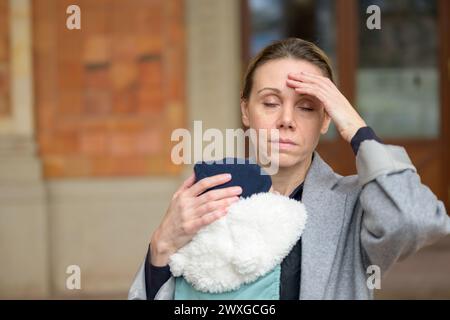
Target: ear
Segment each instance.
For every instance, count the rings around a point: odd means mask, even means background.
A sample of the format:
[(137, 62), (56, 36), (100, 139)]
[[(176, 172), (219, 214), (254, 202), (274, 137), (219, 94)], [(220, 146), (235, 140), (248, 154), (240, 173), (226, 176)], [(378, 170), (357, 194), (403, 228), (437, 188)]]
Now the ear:
[(324, 116), (321, 128), (321, 134), (326, 134), (329, 128), (330, 122), (331, 122), (331, 118), (328, 114), (328, 113), (324, 111)]
[(242, 123), (243, 123), (245, 127), (250, 127), (249, 122), (248, 104), (247, 100), (243, 99), (241, 99), (241, 101), (240, 105), (241, 109)]

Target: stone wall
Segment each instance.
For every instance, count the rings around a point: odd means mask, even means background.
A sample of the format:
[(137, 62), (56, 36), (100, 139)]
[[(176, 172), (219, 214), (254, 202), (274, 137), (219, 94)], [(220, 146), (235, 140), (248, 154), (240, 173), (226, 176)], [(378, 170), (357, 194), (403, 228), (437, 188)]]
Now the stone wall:
[[(0, 298), (125, 298), (132, 280), (145, 255), (151, 234), (158, 225), (172, 195), (186, 175), (190, 174), (191, 166), (173, 167), (168, 156), (171, 130), (176, 127), (191, 127), (193, 120), (202, 120), (204, 128), (236, 128), (240, 126), (239, 108), (240, 63), (239, 0), (146, 1), (161, 6), (168, 21), (175, 21), (176, 27), (150, 31), (155, 38), (140, 37), (142, 46), (131, 43), (115, 51), (104, 47), (109, 43), (133, 42), (137, 32), (133, 19), (109, 38), (105, 36), (107, 23), (98, 6), (114, 3), (126, 15), (128, 9), (120, 7), (121, 1), (94, 1), (9, 0), (10, 36), (11, 97), (10, 112), (0, 118), (0, 254), (3, 266), (0, 278)], [(69, 2), (81, 6), (82, 31), (58, 29), (55, 25), (64, 25), (65, 7)], [(160, 85), (165, 96), (140, 96), (137, 90), (133, 97), (133, 82), (142, 72), (149, 86)], [(66, 270), (69, 265), (78, 265), (81, 269), (81, 290), (66, 290)], [(161, 48), (157, 41), (160, 32), (170, 38), (160, 58), (154, 59), (152, 47)], [(117, 76), (109, 79), (106, 86), (101, 72), (106, 63), (111, 70), (118, 67)], [(118, 61), (106, 58), (114, 52), (118, 53)], [(176, 53), (182, 42), (185, 47), (183, 54)], [(94, 25), (95, 31), (83, 31), (89, 25)], [(160, 127), (158, 137), (149, 131)], [(150, 21), (152, 17), (143, 15), (142, 21)], [(139, 159), (148, 156), (145, 166)], [(165, 65), (166, 73), (157, 71)], [(70, 42), (62, 35), (74, 37)], [(78, 59), (84, 59), (80, 69)], [(112, 135), (105, 140), (105, 132)], [(101, 158), (97, 166), (91, 165)], [(92, 86), (99, 90), (90, 92)], [(163, 148), (154, 150), (155, 145)]]

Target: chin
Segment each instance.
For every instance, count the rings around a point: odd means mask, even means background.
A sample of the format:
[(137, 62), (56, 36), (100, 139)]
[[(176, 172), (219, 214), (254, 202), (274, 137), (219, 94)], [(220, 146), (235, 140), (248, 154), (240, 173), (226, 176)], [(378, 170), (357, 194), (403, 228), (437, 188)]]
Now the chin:
[(304, 156), (296, 154), (288, 153), (280, 153), (279, 158), (279, 168), (287, 168), (292, 167), (296, 165), (303, 160)]
[(279, 168), (288, 168), (293, 167), (304, 161), (309, 157), (311, 156), (313, 151), (304, 151), (300, 152), (290, 153), (284, 152), (280, 152), (279, 163)]

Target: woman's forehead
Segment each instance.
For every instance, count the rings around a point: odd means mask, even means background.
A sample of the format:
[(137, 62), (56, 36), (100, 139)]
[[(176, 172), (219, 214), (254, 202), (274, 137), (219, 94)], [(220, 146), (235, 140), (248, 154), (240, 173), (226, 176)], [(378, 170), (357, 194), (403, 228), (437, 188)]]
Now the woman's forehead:
[(267, 86), (273, 87), (275, 85), (283, 87), (286, 85), (286, 80), (289, 73), (295, 73), (306, 72), (318, 75), (323, 75), (321, 71), (318, 67), (313, 64), (309, 62), (304, 60), (288, 59), (280, 59), (269, 61), (258, 67), (255, 71), (253, 82), (256, 90), (258, 90), (257, 87), (261, 88)]

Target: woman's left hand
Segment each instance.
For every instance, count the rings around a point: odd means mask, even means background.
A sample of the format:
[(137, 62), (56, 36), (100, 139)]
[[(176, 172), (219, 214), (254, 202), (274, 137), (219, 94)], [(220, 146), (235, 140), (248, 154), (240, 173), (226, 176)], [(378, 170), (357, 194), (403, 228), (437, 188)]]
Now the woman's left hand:
[(301, 72), (299, 73), (290, 73), (288, 76), (287, 85), (292, 88), (298, 93), (312, 96), (318, 99), (322, 104), (326, 112), (335, 124), (340, 134), (349, 144), (352, 138), (361, 127), (368, 126), (365, 122), (341, 92), (337, 88), (329, 78), (305, 72)]

